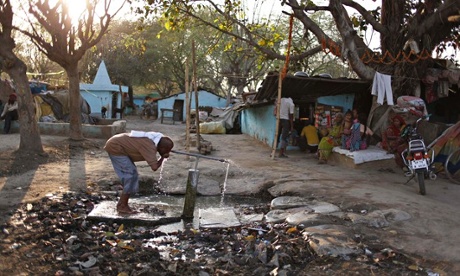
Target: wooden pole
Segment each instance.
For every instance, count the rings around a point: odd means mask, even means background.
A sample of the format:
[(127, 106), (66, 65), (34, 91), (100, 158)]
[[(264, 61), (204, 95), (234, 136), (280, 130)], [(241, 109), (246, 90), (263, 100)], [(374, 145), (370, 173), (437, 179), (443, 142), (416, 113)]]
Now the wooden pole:
[(278, 85), (278, 94), (275, 108), (276, 112), (276, 120), (275, 133), (272, 150), (271, 159), (274, 159), (276, 152), (276, 151), (278, 144), (279, 125), (280, 123), (280, 104), (281, 100), (282, 84), (282, 74), (279, 74)]
[[(189, 70), (188, 57), (185, 62), (185, 95), (186, 115), (186, 151), (190, 153), (190, 97), (189, 92), (190, 94), (189, 79)], [(186, 158), (187, 160), (191, 157), (187, 156)]]
[(290, 56), (290, 51), (292, 39), (293, 21), (294, 17), (291, 13), (290, 19), (289, 30), (288, 45), (286, 53), (286, 58), (284, 66), (282, 70), (279, 75), (278, 84), (278, 93), (276, 107), (276, 126), (272, 152), (271, 157), (273, 160), (275, 155), (278, 141), (278, 137), (280, 120), (280, 105), (282, 93), (282, 84), (283, 80), (287, 73), (289, 64)]
[(195, 106), (196, 114), (195, 118), (196, 128), (196, 137), (197, 135), (196, 145), (199, 152), (201, 147), (200, 144), (200, 139), (199, 118), (199, 112), (198, 107), (199, 109), (198, 94), (197, 76), (196, 59), (195, 43), (193, 39), (192, 43), (192, 47), (193, 65), (193, 79), (195, 95)]

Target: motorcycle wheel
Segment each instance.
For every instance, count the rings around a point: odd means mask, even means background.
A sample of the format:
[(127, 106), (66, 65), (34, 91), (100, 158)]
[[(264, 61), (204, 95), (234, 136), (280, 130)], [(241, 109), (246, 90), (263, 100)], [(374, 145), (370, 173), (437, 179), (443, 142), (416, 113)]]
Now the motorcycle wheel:
[(417, 177), (417, 179), (419, 186), (419, 192), (421, 195), (425, 195), (426, 193), (424, 180), (425, 180), (424, 172), (421, 171), (416, 173)]

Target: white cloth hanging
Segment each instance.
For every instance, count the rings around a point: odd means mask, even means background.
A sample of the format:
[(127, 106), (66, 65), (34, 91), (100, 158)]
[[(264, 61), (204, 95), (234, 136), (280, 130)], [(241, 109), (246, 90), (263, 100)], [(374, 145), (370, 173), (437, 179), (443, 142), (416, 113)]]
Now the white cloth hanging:
[(132, 137), (138, 137), (136, 138), (142, 137), (146, 137), (153, 141), (153, 142), (157, 147), (160, 140), (163, 136), (163, 134), (158, 132), (148, 132), (132, 130), (129, 136)]
[(381, 105), (383, 105), (383, 103), (386, 96), (387, 105), (394, 105), (391, 84), (391, 75), (382, 74), (377, 72), (376, 72), (374, 76), (372, 88), (372, 92), (371, 90), (372, 95), (377, 96), (377, 103)]

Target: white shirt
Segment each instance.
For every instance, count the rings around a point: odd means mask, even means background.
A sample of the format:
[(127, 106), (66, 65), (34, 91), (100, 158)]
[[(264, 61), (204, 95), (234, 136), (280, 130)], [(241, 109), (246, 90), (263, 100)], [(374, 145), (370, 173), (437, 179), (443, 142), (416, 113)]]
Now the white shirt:
[(284, 119), (289, 120), (289, 116), (290, 114), (294, 114), (294, 110), (295, 106), (291, 98), (281, 98), (280, 107), (280, 119)]
[(8, 101), (5, 105), (2, 113), (1, 116), (3, 116), (8, 112), (18, 109), (18, 103), (16, 100), (13, 104), (9, 104)]
[(132, 130), (129, 136), (132, 137), (146, 137), (153, 141), (153, 142), (157, 147), (160, 140), (163, 136), (163, 134), (158, 132), (148, 132)]

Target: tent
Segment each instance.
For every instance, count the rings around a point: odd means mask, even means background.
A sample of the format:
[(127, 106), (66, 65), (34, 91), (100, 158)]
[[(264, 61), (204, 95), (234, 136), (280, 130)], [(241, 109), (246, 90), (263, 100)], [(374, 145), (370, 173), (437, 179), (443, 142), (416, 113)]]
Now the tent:
[[(460, 148), (460, 120), (456, 123), (443, 132), (443, 134), (430, 144), (429, 147), (430, 149), (434, 150), (435, 157), (434, 158), (434, 162), (437, 166), (443, 166), (448, 156), (456, 150)], [(457, 155), (457, 160), (449, 160), (454, 164), (456, 164), (456, 168), (460, 169), (460, 159)]]
[[(58, 121), (65, 122), (69, 122), (69, 118), (70, 110), (69, 104), (70, 100), (69, 99), (70, 95), (68, 91), (58, 91), (53, 93), (39, 94), (34, 95), (34, 101), (36, 108), (36, 117), (38, 121), (47, 122), (53, 122)], [(91, 110), (89, 105), (85, 99), (80, 96), (80, 100), (82, 119), (82, 123), (93, 124), (95, 123), (94, 119), (90, 116)]]

